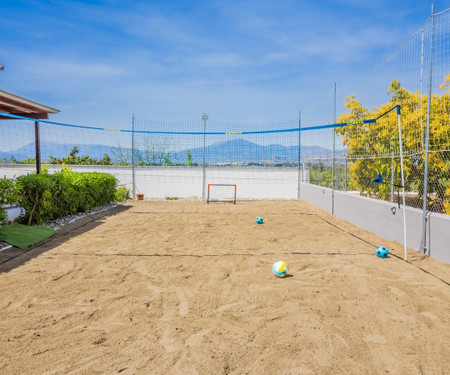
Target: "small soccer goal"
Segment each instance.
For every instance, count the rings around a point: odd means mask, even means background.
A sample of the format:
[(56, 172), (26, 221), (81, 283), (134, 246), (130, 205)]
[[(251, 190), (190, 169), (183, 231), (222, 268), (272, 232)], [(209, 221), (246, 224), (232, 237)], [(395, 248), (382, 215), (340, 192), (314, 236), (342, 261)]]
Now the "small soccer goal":
[(236, 203), (236, 184), (208, 184), (207, 195), (207, 203), (212, 202), (225, 202)]

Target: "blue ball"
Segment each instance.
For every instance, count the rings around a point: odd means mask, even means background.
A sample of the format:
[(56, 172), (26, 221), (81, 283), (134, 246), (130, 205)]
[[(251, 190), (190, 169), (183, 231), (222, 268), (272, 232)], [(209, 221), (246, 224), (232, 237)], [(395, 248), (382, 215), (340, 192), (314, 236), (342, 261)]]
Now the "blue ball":
[(389, 253), (388, 249), (384, 246), (379, 246), (376, 250), (376, 252), (375, 252), (377, 256), (383, 258), (387, 258), (389, 254)]
[(262, 224), (263, 222), (263, 218), (259, 216), (256, 218), (256, 223), (258, 224)]

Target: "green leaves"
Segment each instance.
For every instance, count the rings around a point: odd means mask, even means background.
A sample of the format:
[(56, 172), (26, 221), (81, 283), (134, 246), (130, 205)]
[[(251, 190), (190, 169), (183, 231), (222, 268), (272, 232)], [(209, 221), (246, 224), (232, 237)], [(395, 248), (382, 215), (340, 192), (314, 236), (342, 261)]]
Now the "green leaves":
[[(84, 212), (94, 207), (115, 201), (117, 196), (116, 189), (117, 181), (115, 177), (109, 174), (93, 172), (91, 173), (72, 173), (68, 168), (56, 174), (31, 174), (17, 178), (17, 187), (20, 193), (18, 203), (21, 207), (25, 209), (25, 213), (20, 219), (20, 221), (29, 225), (34, 224), (41, 224), (47, 221), (78, 212)], [(122, 191), (118, 196), (122, 197), (126, 194)]]
[[(49, 155), (50, 160), (49, 161), (50, 164), (59, 164), (82, 165), (112, 165), (114, 164), (108, 154), (104, 154), (103, 158), (99, 160), (94, 159), (87, 155), (79, 156), (79, 147), (75, 145), (69, 153), (67, 157), (62, 158), (54, 157)], [(31, 163), (30, 162), (31, 159), (26, 162)]]
[(390, 97), (389, 101), (368, 111), (352, 94), (346, 98), (346, 106), (349, 112), (340, 116), (336, 122), (351, 122), (377, 117), (376, 123), (360, 125), (351, 125), (336, 129), (348, 151), (346, 156), (350, 163), (349, 168), (352, 179), (349, 189), (358, 190), (363, 194), (389, 200), (390, 194), (390, 183), (376, 184), (370, 183), (380, 172), (386, 180), (390, 178), (393, 166), (394, 184), (399, 185), (401, 181), (398, 118), (395, 110), (386, 114), (394, 105), (401, 105), (402, 148), (404, 160), (405, 186), (410, 204), (421, 207), (424, 190), (424, 172), (425, 129), (428, 113), (430, 111), (429, 126), (429, 139), (428, 182), (427, 197), (430, 207), (433, 211), (450, 213), (450, 191), (448, 187), (450, 182), (450, 131), (449, 120), (450, 94), (448, 90), (450, 86), (450, 75), (447, 75), (439, 88), (444, 92), (437, 94), (432, 94), (430, 110), (428, 111), (428, 97), (417, 92), (411, 92), (404, 88), (398, 80), (394, 79), (387, 91)]
[(8, 218), (7, 213), (4, 207), (6, 205), (14, 205), (17, 203), (19, 192), (13, 180), (9, 180), (5, 177), (0, 180), (0, 227), (7, 225)]

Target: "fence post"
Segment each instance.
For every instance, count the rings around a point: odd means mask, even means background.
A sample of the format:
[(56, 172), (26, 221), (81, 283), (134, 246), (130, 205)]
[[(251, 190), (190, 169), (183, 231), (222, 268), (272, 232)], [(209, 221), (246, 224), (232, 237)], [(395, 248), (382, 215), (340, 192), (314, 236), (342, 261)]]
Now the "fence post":
[[(423, 27), (421, 30), (422, 37), (421, 38), (421, 55), (420, 76), (420, 95), (423, 95), (423, 85), (424, 65), (424, 38), (425, 30)], [(420, 98), (420, 109), (421, 113), (420, 118), (420, 128), (422, 131), (423, 125), (423, 115), (422, 117), (423, 111), (423, 101), (421, 96)], [(424, 147), (424, 143), (423, 136), (421, 136), (421, 142), (422, 150)]]
[(401, 168), (401, 182), (402, 188), (403, 210), (403, 220), (404, 242), (404, 259), (406, 262), (407, 258), (407, 246), (406, 239), (407, 241), (406, 230), (406, 215), (405, 192), (405, 181), (404, 177), (403, 158), (402, 134), (401, 125), (401, 108), (398, 104), (397, 109), (398, 124), (399, 132), (399, 140)]
[(136, 198), (136, 191), (135, 172), (135, 131), (134, 133), (135, 127), (135, 117), (133, 113), (132, 115), (132, 143), (131, 147), (132, 151), (131, 155), (132, 173), (132, 194), (133, 198)]
[[(332, 215), (334, 215), (334, 210), (335, 190), (335, 140), (335, 136), (336, 134), (334, 126), (333, 128), (333, 138), (332, 159), (332, 174), (331, 178), (332, 192)], [(334, 118), (333, 123), (336, 123), (336, 83), (334, 83)]]
[(392, 204), (394, 201), (394, 161), (393, 154), (391, 154), (391, 194), (391, 198), (390, 200)]
[(345, 158), (345, 175), (344, 179), (345, 177), (344, 184), (344, 191), (347, 192), (347, 181), (348, 165), (348, 160), (346, 155)]
[(36, 174), (40, 174), (41, 172), (41, 159), (40, 146), (39, 127), (39, 122), (37, 121), (34, 122), (35, 128), (35, 146), (36, 166)]
[(297, 199), (300, 199), (301, 179), (302, 179), (301, 174), (302, 173), (301, 168), (301, 110), (299, 110), (299, 121), (298, 140), (298, 180), (297, 195)]
[(321, 186), (321, 160), (319, 157), (318, 172), (318, 181), (317, 185), (320, 186)]
[(202, 115), (203, 125), (203, 151), (202, 170), (202, 197), (206, 199), (206, 191), (205, 193), (206, 187), (205, 185), (206, 181), (205, 160), (206, 136), (206, 122), (208, 118), (208, 117), (205, 113)]
[(429, 79), (428, 101), (427, 106), (426, 132), (425, 143), (424, 177), (423, 198), (422, 228), (422, 236), (421, 241), (420, 252), (426, 254), (427, 252), (426, 240), (427, 234), (426, 228), (427, 220), (427, 195), (428, 173), (428, 164), (429, 142), (430, 117), (431, 111), (432, 82), (433, 62), (433, 53), (434, 31), (434, 4), (432, 4), (431, 13), (431, 25), (430, 56)]

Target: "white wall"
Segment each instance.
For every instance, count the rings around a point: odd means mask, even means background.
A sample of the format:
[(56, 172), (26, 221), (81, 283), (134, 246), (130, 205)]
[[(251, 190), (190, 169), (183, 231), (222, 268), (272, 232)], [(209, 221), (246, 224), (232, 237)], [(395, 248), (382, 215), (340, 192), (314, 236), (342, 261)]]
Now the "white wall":
[[(334, 204), (334, 215), (365, 229), (391, 240), (404, 244), (403, 237), (403, 207), (399, 208), (397, 204), (369, 198), (349, 193), (335, 191)], [(442, 262), (450, 263), (450, 216), (431, 212), (429, 216), (429, 240), (426, 245), (429, 246), (429, 255)], [(302, 183), (300, 189), (301, 193), (300, 197), (314, 205), (330, 213), (332, 212), (332, 190), (314, 185)], [(408, 247), (416, 250), (420, 250), (422, 231), (422, 210), (406, 207), (407, 243)], [(395, 207), (396, 213), (392, 214), (391, 207)]]
[[(298, 187), (298, 168), (247, 167), (243, 168), (235, 167), (211, 167), (205, 169), (205, 190), (208, 183), (237, 184), (237, 196), (241, 198), (275, 198), (296, 199)], [(203, 189), (202, 185), (203, 179), (203, 167), (135, 167), (136, 193), (140, 193), (147, 197), (163, 198), (168, 196), (175, 197), (189, 197), (193, 196), (202, 197)], [(119, 185), (123, 185), (132, 190), (132, 167), (104, 166), (86, 166), (70, 166), (74, 172), (86, 172), (99, 171), (112, 174), (118, 179)], [(25, 174), (35, 172), (35, 167), (27, 165), (0, 165), (0, 177), (13, 178)], [(51, 173), (61, 169), (61, 165), (46, 165)], [(304, 179), (308, 178), (308, 171), (304, 171)]]

